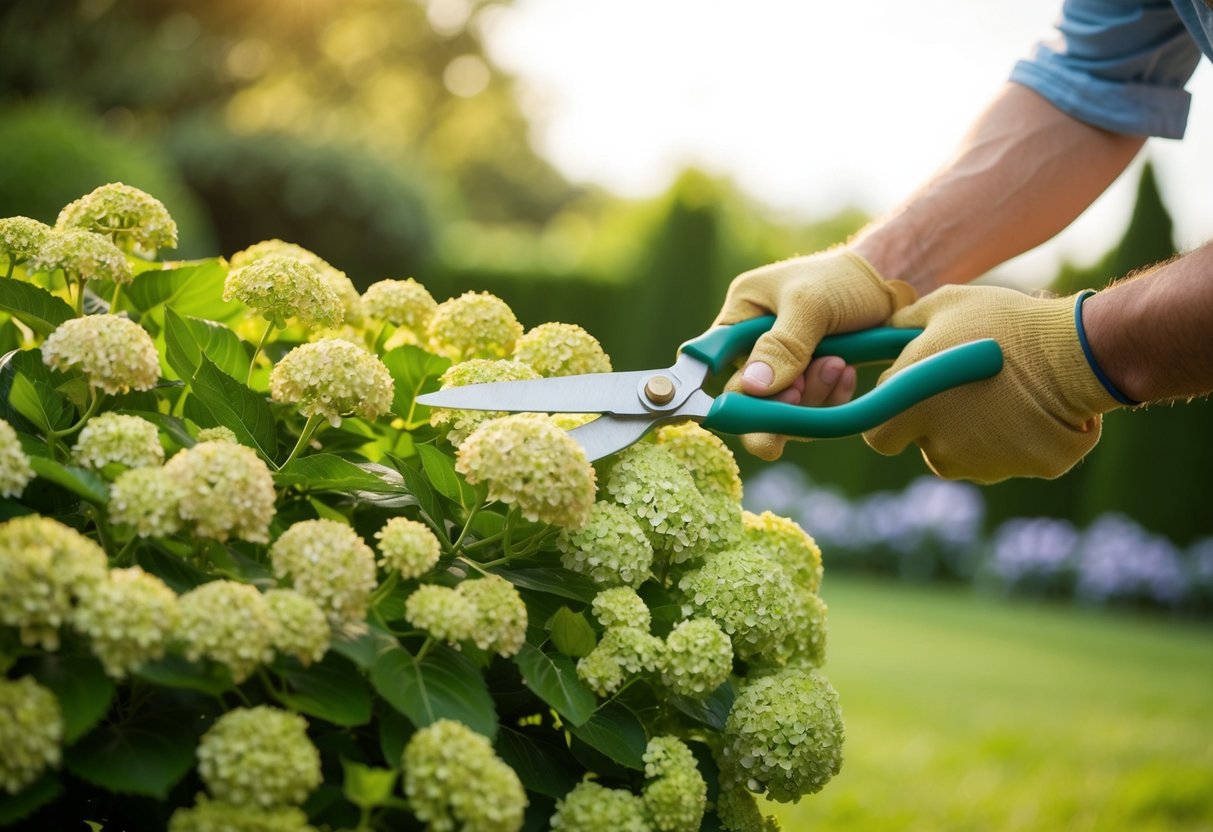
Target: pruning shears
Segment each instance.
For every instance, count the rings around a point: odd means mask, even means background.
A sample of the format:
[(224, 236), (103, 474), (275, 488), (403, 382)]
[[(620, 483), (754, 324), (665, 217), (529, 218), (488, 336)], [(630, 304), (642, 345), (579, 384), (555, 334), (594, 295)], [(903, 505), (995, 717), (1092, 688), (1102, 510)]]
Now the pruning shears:
[[(858, 434), (882, 424), (903, 411), (939, 392), (996, 375), (1003, 366), (1002, 350), (994, 339), (978, 339), (949, 348), (904, 368), (871, 391), (844, 404), (828, 407), (806, 407), (729, 391), (714, 398), (701, 389), (709, 374), (721, 372), (740, 356), (748, 354), (760, 336), (772, 327), (776, 316), (770, 315), (712, 329), (681, 345), (676, 363), (665, 369), (590, 374), (470, 385), (423, 395), (416, 401), (430, 407), (514, 412), (595, 413), (602, 416), (569, 432), (592, 461), (623, 449), (660, 424), (691, 419), (714, 431), (730, 434), (765, 432), (805, 438), (836, 438)], [(815, 356), (838, 356), (851, 365), (894, 360), (922, 329), (881, 327), (830, 336), (821, 341)]]

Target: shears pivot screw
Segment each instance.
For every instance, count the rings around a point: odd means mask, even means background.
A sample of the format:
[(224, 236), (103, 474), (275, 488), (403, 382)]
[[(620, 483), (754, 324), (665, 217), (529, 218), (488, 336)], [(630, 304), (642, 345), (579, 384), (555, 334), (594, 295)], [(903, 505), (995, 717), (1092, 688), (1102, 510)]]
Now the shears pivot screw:
[(647, 380), (644, 388), (644, 392), (649, 401), (656, 405), (664, 405), (669, 403), (674, 397), (676, 390), (674, 383), (667, 377), (662, 375), (655, 375)]

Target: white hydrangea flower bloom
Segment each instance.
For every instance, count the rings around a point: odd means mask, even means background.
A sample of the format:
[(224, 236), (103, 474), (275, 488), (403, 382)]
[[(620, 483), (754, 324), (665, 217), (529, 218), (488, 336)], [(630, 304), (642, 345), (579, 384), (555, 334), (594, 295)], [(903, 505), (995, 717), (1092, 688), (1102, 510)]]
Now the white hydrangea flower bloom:
[(255, 587), (230, 580), (217, 580), (202, 585), (179, 597), (180, 631), (186, 657), (192, 661), (208, 658), (226, 666), (237, 684), (243, 682), (261, 664), (273, 659), (272, 645), (276, 624), (265, 598)]
[(286, 530), (271, 546), (270, 556), (275, 576), (281, 579), (289, 577), (295, 590), (318, 604), (334, 626), (361, 626), (365, 621), (371, 594), (377, 583), (376, 566), (374, 552), (352, 528), (338, 521), (320, 519), (297, 522)]
[(419, 335), (425, 333), (428, 324), (438, 305), (427, 289), (412, 277), (403, 280), (385, 279), (370, 285), (362, 295), (363, 308), (368, 316), (399, 326), (405, 327)]
[(596, 595), (592, 602), (591, 608), (594, 616), (605, 629), (615, 626), (633, 627), (647, 631), (651, 624), (651, 614), (649, 608), (632, 587), (616, 587), (603, 590)]
[(470, 600), (450, 587), (433, 584), (423, 584), (410, 594), (405, 603), (405, 618), (415, 626), (428, 632), (433, 638), (445, 642), (458, 649), (460, 642), (471, 638), (477, 622), (477, 611)]
[(313, 252), (301, 246), (278, 239), (262, 241), (236, 253), (230, 259), (231, 269), (238, 269), (270, 256), (284, 256), (308, 265), (315, 269), (323, 283), (337, 295), (344, 310), (343, 321), (348, 324), (356, 325), (362, 322), (363, 312), (361, 298), (356, 288), (347, 275)]
[(25, 453), (16, 432), (7, 421), (0, 419), (0, 495), (11, 498), (20, 496), (28, 482), (35, 476), (29, 458)]
[(173, 456), (164, 467), (165, 471), (180, 487), (179, 515), (199, 536), (224, 541), (233, 536), (253, 542), (264, 543), (269, 542), (269, 526), (275, 513), (276, 492), (269, 469), (252, 449), (223, 441), (202, 442)]
[(14, 680), (0, 678), (0, 748), (4, 749), (0, 757), (0, 787), (9, 794), (16, 794), (38, 779), (48, 767), (57, 767), (60, 763), (64, 725), (61, 707), (55, 695), (28, 675)]
[(557, 542), (564, 568), (590, 577), (598, 586), (607, 587), (618, 585), (638, 587), (649, 577), (654, 555), (652, 545), (636, 519), (621, 507), (613, 503), (603, 501), (595, 503), (584, 526), (574, 530), (563, 529)]
[(77, 462), (87, 467), (99, 469), (110, 463), (119, 463), (131, 468), (158, 466), (163, 463), (165, 454), (156, 425), (140, 417), (109, 412), (98, 415), (89, 420), (80, 432), (73, 449), (73, 455)]
[(130, 283), (134, 278), (134, 274), (123, 252), (106, 237), (80, 228), (53, 232), (46, 237), (42, 245), (28, 262), (27, 270), (33, 272), (52, 272), (59, 270), (80, 280), (107, 280), (120, 285)]
[(157, 660), (164, 655), (167, 643), (176, 637), (180, 619), (177, 595), (159, 578), (136, 567), (110, 570), (106, 579), (82, 600), (73, 613), (73, 627), (89, 638), (92, 650), (111, 677), (122, 679), (149, 661)]
[(612, 369), (611, 361), (595, 338), (583, 328), (574, 324), (552, 322), (543, 324), (528, 331), (517, 340), (514, 349), (514, 359), (531, 366), (543, 377), (550, 377), (597, 373), (609, 373)]
[(593, 650), (577, 662), (576, 671), (579, 678), (602, 697), (617, 691), (627, 679), (637, 674), (655, 670), (662, 664), (664, 650), (664, 642), (641, 628), (616, 626), (608, 628)]
[(747, 511), (743, 513), (744, 543), (752, 546), (771, 560), (781, 565), (798, 586), (811, 593), (819, 593), (823, 574), (822, 557), (820, 549), (813, 538), (792, 520), (766, 511), (759, 515)]
[(56, 229), (79, 228), (108, 236), (116, 243), (142, 253), (153, 253), (162, 248), (176, 248), (178, 239), (177, 225), (161, 201), (141, 190), (121, 183), (109, 183), (70, 203), (60, 211), (56, 223)]
[(156, 385), (160, 377), (159, 356), (152, 338), (141, 326), (122, 316), (103, 314), (71, 319), (60, 325), (48, 336), (41, 349), (44, 364), (60, 370), (81, 369), (90, 386), (111, 394), (120, 394), (135, 390), (149, 390)]
[(550, 820), (551, 829), (561, 832), (651, 832), (644, 804), (641, 798), (625, 790), (607, 788), (595, 782), (586, 780), (581, 782), (563, 798), (557, 802), (555, 812)]
[(108, 508), (111, 522), (130, 525), (138, 537), (164, 537), (175, 533), (181, 529), (180, 504), (184, 491), (171, 473), (160, 467), (132, 468), (119, 474), (111, 487)]
[(709, 618), (692, 618), (679, 623), (667, 636), (661, 671), (663, 683), (675, 693), (695, 699), (707, 697), (728, 679), (733, 669), (733, 652), (731, 640), (716, 622)]
[(676, 563), (681, 563), (700, 554), (705, 525), (705, 501), (695, 485), (691, 475), (665, 447), (641, 442), (621, 452), (608, 473), (605, 489), (610, 498), (635, 517), (648, 536), (656, 553), (668, 556)]
[(475, 358), (496, 359), (509, 357), (517, 340), (522, 335), (523, 329), (510, 308), (503, 300), (489, 293), (468, 292), (443, 302), (434, 310), (427, 328), (429, 350), (457, 362)]
[(699, 832), (706, 808), (707, 786), (692, 752), (681, 740), (672, 736), (659, 736), (650, 739), (643, 757), (647, 782), (643, 790), (642, 798), (653, 828), (659, 832)]
[(199, 774), (212, 795), (222, 801), (241, 806), (270, 807), (301, 804), (321, 781), (320, 754), (307, 735), (307, 722), (301, 715), (266, 706), (234, 709), (220, 717), (202, 737), (197, 748)]
[[(443, 374), (440, 380), (442, 390), (482, 383), (536, 379), (539, 375), (527, 365), (513, 360), (471, 359), (454, 365)], [(491, 411), (435, 408), (431, 411), (430, 422), (435, 427), (447, 427), (447, 440), (457, 449), (475, 429), (486, 422), (508, 415), (505, 411)]]
[(284, 327), (288, 319), (295, 319), (306, 327), (325, 326), (336, 326), (344, 320), (344, 308), (339, 297), (324, 281), (315, 267), (289, 256), (271, 255), (230, 271), (225, 280), (222, 298), (226, 301), (238, 300), (257, 312), (278, 327)]
[(513, 656), (520, 650), (525, 641), (528, 620), (526, 607), (520, 595), (510, 582), (498, 576), (491, 575), (478, 579), (462, 581), (456, 588), (455, 592), (468, 601), (475, 613), (470, 637), (480, 649), (494, 652), (503, 657)]
[(270, 589), (265, 594), (265, 600), (276, 625), (272, 638), (274, 649), (281, 654), (294, 656), (304, 667), (321, 660), (327, 652), (331, 643), (331, 629), (325, 613), (316, 602), (291, 589)]
[(744, 659), (760, 655), (778, 645), (788, 634), (791, 624), (790, 616), (795, 603), (794, 587), (786, 573), (775, 563), (749, 549), (716, 553), (709, 557), (701, 568), (684, 576), (679, 583), (683, 595), (682, 612), (687, 616), (705, 616), (714, 619), (731, 638), (737, 655)]
[(52, 228), (36, 220), (22, 216), (16, 216), (0, 219), (0, 256), (8, 260), (10, 265), (24, 261), (35, 255), (52, 233)]
[(295, 806), (280, 806), (269, 808), (233, 804), (225, 801), (210, 800), (200, 793), (195, 806), (177, 808), (170, 818), (168, 832), (317, 832), (316, 828), (307, 824), (307, 814)]
[(334, 426), (340, 425), (342, 415), (354, 414), (372, 421), (391, 409), (394, 393), (394, 381), (388, 369), (378, 357), (358, 346), (342, 339), (327, 338), (295, 347), (275, 365), (270, 374), (270, 393), (275, 401), (296, 405), (304, 416), (322, 415)]
[(375, 534), (382, 555), (379, 564), (396, 571), (405, 579), (418, 578), (430, 571), (437, 563), (441, 553), (440, 543), (430, 528), (423, 523), (402, 517), (393, 517)]
[(656, 442), (671, 452), (690, 472), (698, 489), (705, 495), (714, 492), (722, 493), (736, 503), (742, 500), (742, 484), (738, 465), (732, 452), (719, 437), (692, 421), (662, 426), (655, 433)]

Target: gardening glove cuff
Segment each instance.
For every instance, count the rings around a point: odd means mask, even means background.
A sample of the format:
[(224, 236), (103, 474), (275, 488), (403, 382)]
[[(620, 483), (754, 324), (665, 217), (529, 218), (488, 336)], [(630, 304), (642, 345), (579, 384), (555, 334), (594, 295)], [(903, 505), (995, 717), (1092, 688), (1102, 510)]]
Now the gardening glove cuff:
[[(895, 311), (916, 300), (915, 291), (905, 282), (884, 280), (864, 258), (845, 250), (789, 259), (743, 273), (733, 280), (715, 324), (729, 324), (772, 313), (778, 317), (772, 329), (758, 339), (746, 363), (763, 362), (773, 370), (768, 392), (773, 395), (787, 388), (807, 367), (820, 340), (828, 334), (859, 330), (883, 324)], [(750, 434), (741, 438), (747, 450), (765, 460), (777, 459), (781, 454), (786, 438), (770, 434)], [(731, 391), (741, 391), (741, 374), (736, 373), (725, 387)]]
[(893, 455), (916, 443), (930, 468), (942, 477), (992, 483), (1012, 477), (1056, 478), (1070, 469), (1099, 442), (1102, 414), (1121, 405), (1098, 377), (1079, 337), (1080, 296), (1036, 299), (1013, 290), (993, 287), (946, 286), (891, 316), (892, 326), (923, 328), (924, 332), (908, 346), (879, 382), (907, 366), (950, 347), (976, 339), (993, 337), (1003, 349), (1004, 367), (996, 376), (939, 393), (863, 435), (869, 445), (882, 454)]

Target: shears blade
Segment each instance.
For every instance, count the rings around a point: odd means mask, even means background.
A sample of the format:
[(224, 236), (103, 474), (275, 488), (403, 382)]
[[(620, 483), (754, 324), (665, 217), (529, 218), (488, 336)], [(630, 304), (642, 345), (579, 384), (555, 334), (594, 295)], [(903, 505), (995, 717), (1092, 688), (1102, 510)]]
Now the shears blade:
[(638, 397), (639, 384), (654, 371), (637, 371), (618, 373), (599, 373), (520, 381), (493, 382), (446, 389), (418, 397), (417, 402), (428, 407), (515, 412), (578, 413), (598, 413), (620, 415), (650, 415)]

